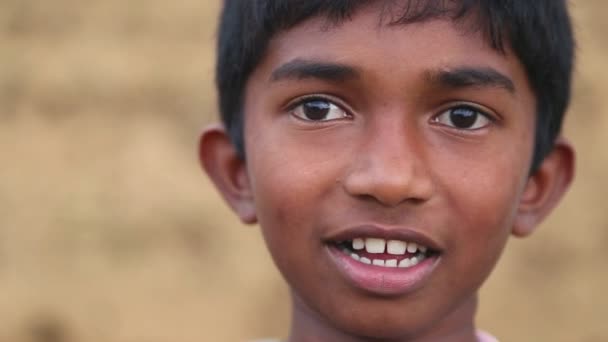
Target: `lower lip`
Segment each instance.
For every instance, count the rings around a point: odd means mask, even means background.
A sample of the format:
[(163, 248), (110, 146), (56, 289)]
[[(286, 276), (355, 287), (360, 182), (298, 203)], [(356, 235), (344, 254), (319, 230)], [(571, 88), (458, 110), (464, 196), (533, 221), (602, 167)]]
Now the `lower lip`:
[(423, 286), (437, 265), (440, 259), (439, 255), (434, 255), (426, 258), (416, 265), (407, 268), (393, 267), (386, 267), (364, 264), (355, 260), (334, 246), (328, 245), (327, 250), (331, 258), (337, 266), (339, 271), (343, 275), (356, 287), (371, 293), (379, 295), (404, 295), (413, 292)]

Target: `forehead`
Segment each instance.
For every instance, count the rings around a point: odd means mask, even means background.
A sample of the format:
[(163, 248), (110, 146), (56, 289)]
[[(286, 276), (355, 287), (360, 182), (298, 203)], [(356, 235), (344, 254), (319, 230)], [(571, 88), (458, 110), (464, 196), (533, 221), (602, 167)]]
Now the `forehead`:
[[(268, 50), (269, 54), (277, 59), (289, 59), (295, 55), (328, 56), (344, 59), (357, 56), (365, 57), (370, 55), (381, 54), (387, 59), (392, 57), (401, 60), (407, 59), (413, 52), (408, 47), (423, 44), (426, 48), (443, 47), (446, 52), (448, 47), (462, 49), (472, 52), (472, 50), (485, 50), (491, 55), (498, 54), (486, 44), (479, 32), (467, 31), (462, 24), (449, 20), (434, 19), (406, 24), (391, 24), (386, 22), (378, 9), (368, 6), (359, 11), (351, 18), (335, 24), (328, 22), (326, 18), (318, 17), (307, 20), (291, 29), (278, 33), (270, 42)], [(349, 51), (365, 54), (363, 55), (345, 55)], [(407, 56), (399, 53), (409, 49)], [(392, 50), (397, 56), (390, 55)], [(447, 32), (451, 37), (445, 37)], [(440, 25), (429, 25), (433, 23)]]
[(385, 77), (397, 78), (422, 76), (431, 72), (464, 67), (481, 67), (495, 70), (513, 80), (517, 92), (532, 94), (525, 71), (519, 60), (507, 46), (503, 52), (491, 46), (491, 42), (486, 39), (482, 31), (471, 29), (476, 25), (471, 17), (454, 20), (447, 18), (435, 18), (403, 24), (397, 24), (383, 12), (383, 7), (376, 5), (363, 6), (349, 18), (337, 23), (330, 21), (325, 17), (319, 16), (305, 21), (290, 29), (280, 32), (271, 40), (265, 56), (253, 75), (262, 76), (264, 82), (272, 77), (272, 72), (284, 64), (297, 59), (326, 61), (353, 66), (362, 71), (362, 75), (381, 74)]

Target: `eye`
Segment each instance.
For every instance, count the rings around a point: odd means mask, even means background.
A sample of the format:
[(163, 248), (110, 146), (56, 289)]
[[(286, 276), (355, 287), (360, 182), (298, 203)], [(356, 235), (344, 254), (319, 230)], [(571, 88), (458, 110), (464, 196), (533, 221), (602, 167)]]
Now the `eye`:
[(341, 119), (349, 117), (349, 114), (339, 106), (329, 100), (321, 98), (310, 98), (301, 101), (291, 109), (292, 114), (301, 119), (308, 121), (328, 121)]
[(444, 125), (463, 130), (474, 130), (483, 128), (490, 124), (492, 120), (491, 120), (490, 116), (470, 106), (459, 106), (448, 109), (434, 118), (433, 121)]

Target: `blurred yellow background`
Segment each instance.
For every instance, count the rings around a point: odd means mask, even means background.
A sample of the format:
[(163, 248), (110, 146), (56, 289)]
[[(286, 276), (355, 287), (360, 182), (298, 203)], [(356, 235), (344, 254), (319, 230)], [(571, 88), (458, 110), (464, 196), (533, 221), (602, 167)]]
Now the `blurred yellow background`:
[[(0, 342), (70, 342), (241, 341), (249, 338), (286, 335), (288, 324), (288, 294), (265, 250), (257, 227), (243, 227), (220, 199), (198, 166), (196, 151), (197, 136), (202, 126), (216, 118), (215, 92), (213, 87), (214, 39), (219, 1), (110, 0), (102, 1), (52, 0), (1, 0), (0, 13)], [(479, 324), (505, 341), (608, 341), (608, 211), (605, 196), (608, 192), (608, 138), (608, 102), (604, 93), (608, 90), (608, 19), (608, 0), (580, 0), (571, 2), (579, 44), (574, 99), (565, 128), (578, 150), (578, 178), (564, 202), (532, 238), (512, 241), (494, 274), (482, 290)]]

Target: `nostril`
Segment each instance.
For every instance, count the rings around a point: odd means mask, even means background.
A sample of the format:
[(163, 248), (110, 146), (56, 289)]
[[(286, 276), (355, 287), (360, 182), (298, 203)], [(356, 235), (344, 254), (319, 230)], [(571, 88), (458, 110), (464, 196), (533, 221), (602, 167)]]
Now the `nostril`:
[(423, 198), (408, 198), (406, 201), (410, 202), (412, 204), (418, 205), (423, 203), (427, 201), (427, 199)]
[(427, 198), (417, 197), (394, 197), (390, 198), (387, 196), (382, 196), (371, 194), (359, 194), (354, 196), (355, 197), (364, 202), (371, 203), (378, 203), (383, 206), (390, 207), (394, 207), (406, 203), (416, 206), (422, 204), (427, 201)]
[(378, 201), (374, 196), (366, 194), (360, 194), (362, 195), (357, 195), (358, 198), (366, 202), (376, 202)]

